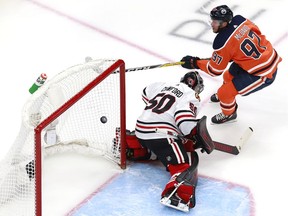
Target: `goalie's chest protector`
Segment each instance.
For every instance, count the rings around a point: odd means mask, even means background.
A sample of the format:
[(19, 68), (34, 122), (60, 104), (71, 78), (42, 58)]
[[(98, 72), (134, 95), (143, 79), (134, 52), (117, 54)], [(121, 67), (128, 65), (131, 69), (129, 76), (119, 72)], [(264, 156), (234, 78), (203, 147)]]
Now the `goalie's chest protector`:
[(144, 139), (163, 138), (168, 137), (164, 134), (155, 133), (155, 130), (160, 128), (178, 133), (181, 133), (176, 123), (175, 117), (177, 112), (181, 112), (181, 110), (185, 110), (190, 109), (190, 103), (194, 98), (194, 91), (184, 84), (180, 83), (175, 84), (161, 83), (157, 82), (150, 85), (145, 88), (142, 96), (146, 106), (141, 116), (138, 118), (136, 126), (136, 135), (140, 138)]

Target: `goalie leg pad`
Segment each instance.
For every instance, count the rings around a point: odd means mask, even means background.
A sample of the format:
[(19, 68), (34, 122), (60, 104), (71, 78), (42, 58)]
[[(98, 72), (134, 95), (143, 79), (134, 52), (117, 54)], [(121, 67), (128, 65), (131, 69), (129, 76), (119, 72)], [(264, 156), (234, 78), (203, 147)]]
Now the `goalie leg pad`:
[(179, 184), (178, 183), (177, 181), (176, 183), (176, 179), (180, 174), (182, 172), (190, 167), (189, 164), (185, 163), (186, 164), (181, 164), (173, 165), (169, 164), (168, 167), (168, 169), (171, 175), (171, 177), (169, 181), (166, 186), (161, 195), (162, 197), (168, 194), (173, 193), (171, 192), (175, 189), (175, 185)]
[(199, 158), (197, 152), (193, 152), (191, 155), (192, 165), (184, 171), (179, 174), (176, 179), (177, 182), (184, 182), (184, 184), (189, 185), (197, 185), (198, 175), (198, 170)]
[(155, 160), (156, 158), (156, 156), (148, 149), (143, 147), (139, 142), (136, 136), (134, 131), (130, 132), (128, 129), (126, 132), (126, 141), (127, 145), (126, 154), (128, 160), (136, 161), (143, 160)]
[(195, 191), (198, 180), (198, 168), (199, 158), (197, 153), (195, 152), (193, 152), (192, 157), (192, 165), (178, 176), (176, 179), (177, 182), (183, 182), (183, 184), (179, 186), (178, 190), (177, 191), (177, 195), (183, 200), (187, 203), (189, 203), (189, 207), (192, 208), (195, 206), (196, 202), (195, 195)]
[[(198, 179), (198, 168), (199, 158), (197, 153), (193, 151), (192, 158), (192, 165), (190, 166), (186, 164), (187, 169), (180, 173), (180, 172), (176, 173), (173, 175), (162, 193), (162, 198), (159, 202), (165, 205), (185, 212), (189, 211), (189, 209), (194, 207), (196, 203), (195, 195), (195, 191)], [(170, 170), (172, 171), (171, 167), (169, 166)], [(182, 164), (182, 168), (184, 167)]]

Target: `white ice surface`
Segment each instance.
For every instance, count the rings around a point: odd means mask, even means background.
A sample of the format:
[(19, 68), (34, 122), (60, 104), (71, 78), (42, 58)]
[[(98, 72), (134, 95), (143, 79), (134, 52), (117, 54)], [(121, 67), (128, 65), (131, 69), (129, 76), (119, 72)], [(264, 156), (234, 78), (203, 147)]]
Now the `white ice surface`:
[[(200, 155), (199, 174), (238, 183), (250, 188), (255, 199), (257, 216), (288, 215), (286, 196), (288, 194), (287, 159), (287, 147), (286, 134), (288, 129), (287, 70), (287, 54), (288, 49), (286, 15), (286, 0), (242, 1), (194, 1), (188, 0), (174, 1), (170, 0), (144, 1), (122, 0), (83, 1), (77, 0), (11, 0), (0, 2), (0, 69), (1, 73), (0, 86), (1, 102), (0, 111), (1, 127), (1, 142), (0, 160), (4, 157), (16, 138), (20, 129), (22, 107), (29, 96), (28, 89), (40, 73), (46, 72), (49, 78), (68, 67), (83, 62), (86, 56), (97, 58), (120, 58), (124, 60), (127, 68), (178, 61), (186, 54), (202, 57), (209, 57), (212, 51), (211, 45), (190, 39), (201, 33), (203, 25), (188, 25), (189, 21), (197, 19), (205, 23), (208, 17), (204, 12), (209, 11), (212, 7), (223, 3), (235, 7), (234, 12), (251, 18), (274, 45), (277, 51), (284, 60), (279, 66), (278, 74), (274, 84), (260, 92), (247, 97), (237, 97), (239, 107), (237, 123), (218, 126), (207, 124), (213, 139), (234, 144), (242, 132), (249, 126), (254, 129), (254, 134), (238, 157), (216, 152), (211, 155)], [(133, 130), (137, 116), (142, 112), (141, 90), (146, 84), (156, 81), (177, 81), (187, 70), (176, 66), (160, 69), (127, 73), (127, 128)], [(220, 111), (218, 106), (208, 102), (209, 96), (216, 91), (221, 82), (221, 77), (215, 78), (203, 75), (206, 88), (202, 95), (203, 105), (201, 112), (210, 118)], [(200, 39), (211, 42), (215, 35), (208, 29)], [(64, 212), (69, 211), (73, 204), (66, 203), (62, 197)], [(177, 37), (170, 32), (176, 32), (187, 37)], [(94, 185), (95, 175), (91, 180)], [(174, 30), (182, 24), (182, 28)]]

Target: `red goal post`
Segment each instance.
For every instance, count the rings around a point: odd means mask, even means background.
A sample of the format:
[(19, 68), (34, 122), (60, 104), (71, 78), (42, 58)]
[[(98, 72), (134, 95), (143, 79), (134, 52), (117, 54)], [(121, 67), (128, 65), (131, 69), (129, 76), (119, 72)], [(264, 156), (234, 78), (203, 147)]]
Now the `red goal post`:
[(19, 215), (32, 215), (42, 216), (42, 162), (45, 157), (63, 152), (70, 151), (93, 155), (101, 155), (118, 164), (122, 169), (126, 169), (126, 114), (125, 81), (125, 63), (122, 59), (116, 60), (102, 59), (90, 60), (83, 63), (69, 68), (58, 74), (46, 83), (34, 93), (24, 106), (22, 118), (22, 125), (18, 137), (5, 159), (0, 165), (0, 215), (4, 215), (13, 210), (13, 215), (18, 215), (15, 211), (19, 211)]

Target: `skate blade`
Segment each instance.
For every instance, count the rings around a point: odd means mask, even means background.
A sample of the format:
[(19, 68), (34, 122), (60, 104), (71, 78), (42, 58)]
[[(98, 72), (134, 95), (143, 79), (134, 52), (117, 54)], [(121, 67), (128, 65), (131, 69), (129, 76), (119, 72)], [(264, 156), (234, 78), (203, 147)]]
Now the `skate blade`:
[(211, 120), (210, 123), (212, 125), (220, 125), (233, 123), (237, 122), (237, 119), (235, 119), (233, 120), (228, 121), (221, 123), (213, 123)]
[(189, 208), (188, 205), (184, 204), (179, 202), (177, 206), (176, 205), (172, 205), (171, 202), (171, 201), (172, 200), (168, 199), (168, 197), (163, 197), (160, 201), (160, 203), (168, 207), (172, 208), (185, 212), (189, 212)]

